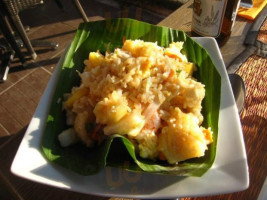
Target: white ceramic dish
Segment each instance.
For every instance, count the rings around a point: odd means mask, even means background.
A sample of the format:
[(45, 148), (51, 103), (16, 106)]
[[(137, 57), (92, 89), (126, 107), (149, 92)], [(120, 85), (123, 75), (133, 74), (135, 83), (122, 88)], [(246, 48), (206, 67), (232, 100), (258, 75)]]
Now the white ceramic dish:
[(213, 38), (193, 38), (200, 44), (207, 49), (221, 76), (222, 80), (222, 88), (221, 103), (219, 121), (219, 128), (217, 150), (215, 161), (211, 169), (201, 177), (180, 177), (168, 175), (159, 175), (144, 173), (137, 173), (124, 171), (120, 169), (108, 167), (99, 174), (91, 176), (82, 176), (47, 161), (42, 154), (41, 145), (42, 134), (45, 124), (52, 93), (57, 79), (60, 72), (60, 68), (64, 55), (63, 55), (56, 68), (25, 134), (11, 167), (11, 171), (15, 174), (26, 179), (68, 190), (89, 194), (105, 196), (111, 197), (112, 196), (120, 197), (157, 199), (158, 198), (173, 198), (180, 197), (212, 195), (240, 191), (248, 188), (249, 183), (248, 168), (247, 161), (239, 115), (235, 104), (229, 80), (225, 68), (223, 60), (216, 42)]

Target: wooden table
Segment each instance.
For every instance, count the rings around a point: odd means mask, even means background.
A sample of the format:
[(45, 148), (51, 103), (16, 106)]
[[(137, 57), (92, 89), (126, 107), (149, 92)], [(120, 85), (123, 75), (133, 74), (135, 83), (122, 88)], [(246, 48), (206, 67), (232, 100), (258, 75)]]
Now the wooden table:
[[(229, 200), (240, 199), (257, 199), (264, 181), (267, 173), (266, 142), (267, 128), (266, 130), (267, 115), (265, 109), (267, 103), (266, 96), (266, 85), (262, 85), (267, 82), (267, 63), (266, 58), (262, 58), (253, 56), (242, 67), (238, 72), (247, 82), (247, 99), (246, 106), (241, 116), (241, 121), (244, 135), (248, 158), (250, 177), (250, 186), (247, 190), (230, 194), (219, 195), (211, 197), (193, 198), (181, 198), (186, 200), (197, 199), (225, 199)], [(109, 198), (99, 197), (71, 192), (32, 182), (15, 176), (10, 173), (10, 167), (19, 145), (27, 127), (3, 143), (0, 142), (0, 199), (23, 199), (27, 200), (50, 199), (62, 199), (66, 200), (75, 199), (84, 200), (82, 199), (107, 200), (118, 200), (123, 198)], [(238, 17), (231, 37), (228, 42), (221, 50), (226, 66), (240, 53), (245, 49), (243, 42), (247, 32), (252, 23)], [(158, 24), (165, 26), (186, 31), (190, 34), (192, 11), (192, 0), (191, 0)], [(248, 70), (249, 65), (258, 66), (260, 73), (254, 74), (258, 71)], [(254, 88), (258, 88), (257, 92)]]

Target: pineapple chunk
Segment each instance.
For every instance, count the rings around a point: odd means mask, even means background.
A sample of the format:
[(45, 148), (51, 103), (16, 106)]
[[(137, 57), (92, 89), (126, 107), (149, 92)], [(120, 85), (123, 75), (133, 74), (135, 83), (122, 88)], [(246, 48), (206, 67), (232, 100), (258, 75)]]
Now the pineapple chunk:
[(163, 153), (169, 163), (173, 164), (187, 159), (203, 156), (207, 148), (207, 144), (206, 139), (201, 129), (198, 125), (198, 120), (193, 114), (189, 113), (183, 113), (179, 108), (175, 108), (171, 113), (171, 120), (168, 121), (168, 126), (164, 127), (159, 137), (159, 151)]
[(189, 62), (185, 64), (185, 70), (188, 74), (189, 76), (193, 76), (192, 75), (194, 71), (195, 66), (194, 63)]
[(150, 74), (150, 68), (152, 67), (151, 63), (148, 59), (146, 60), (141, 63), (141, 67), (140, 68), (143, 74), (143, 78), (145, 78), (149, 76)]
[(104, 61), (104, 57), (101, 53), (97, 52), (90, 52), (89, 57), (89, 62), (91, 63), (92, 67), (100, 66)]
[(144, 61), (141, 65), (141, 69), (143, 73), (147, 72), (151, 67), (151, 64), (149, 60)]
[(127, 115), (123, 118), (117, 123), (113, 125), (107, 126), (104, 129), (104, 134), (106, 135), (119, 134), (124, 135), (126, 134), (132, 137), (136, 137), (143, 127), (145, 123), (144, 117), (142, 116), (140, 112), (136, 111), (133, 111), (133, 112)]
[(69, 109), (72, 107), (74, 102), (82, 97), (87, 95), (89, 93), (89, 89), (84, 87), (80, 88), (73, 93), (67, 100), (65, 103), (65, 107)]
[(104, 99), (104, 100), (97, 103), (94, 110), (94, 113), (96, 117), (96, 122), (102, 124), (109, 124), (107, 125), (113, 124), (117, 122), (121, 119), (126, 115), (128, 110), (129, 110), (128, 103), (125, 97), (122, 96), (121, 91), (114, 91), (113, 93), (108, 96), (109, 97)]
[(134, 41), (130, 40), (125, 40), (123, 45), (122, 49), (126, 51), (131, 52), (131, 54), (135, 57), (137, 57), (139, 55), (138, 52), (137, 45), (138, 43)]

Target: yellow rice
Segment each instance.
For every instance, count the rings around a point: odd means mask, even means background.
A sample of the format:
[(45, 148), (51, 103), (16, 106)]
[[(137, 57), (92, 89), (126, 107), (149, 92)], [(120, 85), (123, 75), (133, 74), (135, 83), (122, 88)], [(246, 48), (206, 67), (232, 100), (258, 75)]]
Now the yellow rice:
[[(201, 127), (203, 119), (201, 112), (201, 103), (205, 95), (205, 90), (204, 85), (193, 78), (192, 74), (196, 70), (196, 66), (192, 63), (188, 62), (186, 56), (180, 53), (184, 43), (180, 42), (172, 43), (169, 47), (165, 48), (158, 46), (157, 43), (147, 42), (140, 40), (126, 40), (121, 48), (114, 49), (114, 52), (107, 52), (103, 55), (98, 52), (91, 52), (87, 60), (84, 61), (85, 66), (84, 70), (80, 75), (81, 79), (81, 83), (79, 87), (75, 87), (65, 102), (64, 107), (67, 112), (67, 121), (69, 125), (73, 126), (76, 134), (88, 147), (95, 145), (97, 140), (115, 134), (120, 134), (125, 136), (133, 142), (139, 155), (144, 158), (165, 160), (171, 164), (191, 158), (203, 156), (208, 144), (212, 142), (212, 132), (208, 129)], [(91, 123), (100, 125), (95, 134), (99, 137), (95, 137), (86, 127)]]

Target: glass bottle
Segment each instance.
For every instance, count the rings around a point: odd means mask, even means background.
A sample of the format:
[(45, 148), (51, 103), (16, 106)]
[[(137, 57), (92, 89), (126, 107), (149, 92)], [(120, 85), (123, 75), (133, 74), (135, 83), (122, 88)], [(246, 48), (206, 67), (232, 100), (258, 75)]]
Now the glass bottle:
[(240, 0), (194, 0), (193, 7), (192, 30), (192, 36), (200, 36), (213, 37), (218, 41), (219, 46), (223, 46), (228, 40), (231, 34), (240, 2)]

